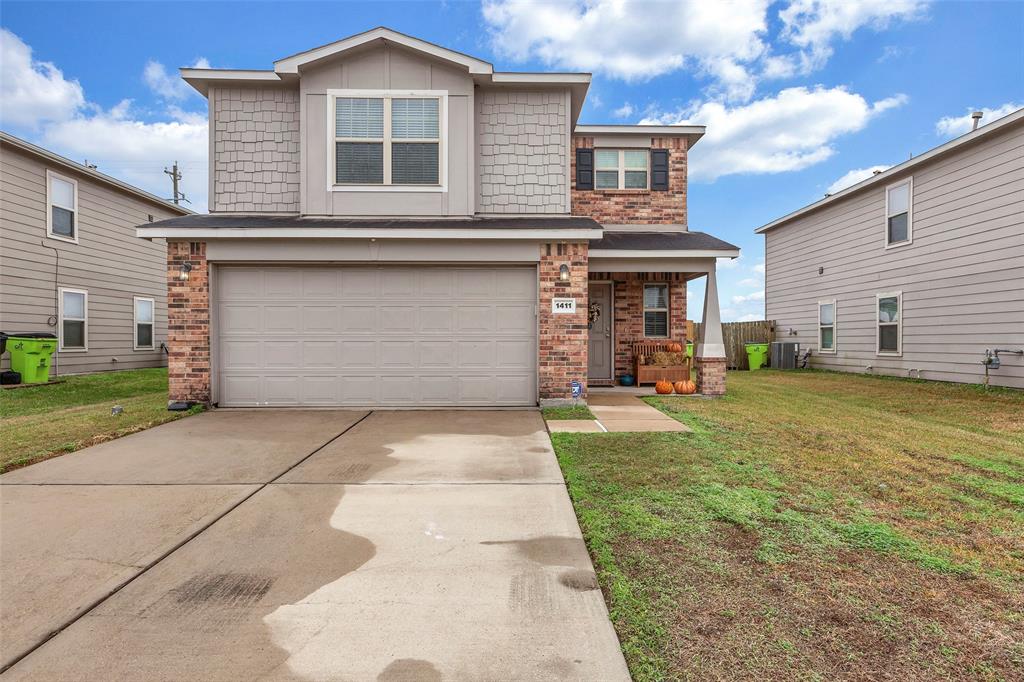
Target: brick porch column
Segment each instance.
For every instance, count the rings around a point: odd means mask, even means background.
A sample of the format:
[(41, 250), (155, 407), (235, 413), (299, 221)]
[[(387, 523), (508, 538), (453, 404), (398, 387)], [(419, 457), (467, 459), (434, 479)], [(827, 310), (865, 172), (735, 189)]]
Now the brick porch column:
[[(209, 402), (211, 398), (209, 283), (205, 242), (168, 242), (167, 280), (168, 284), (168, 369), (169, 401)], [(181, 279), (182, 267), (186, 262), (192, 266), (186, 281)]]
[[(571, 400), (570, 381), (577, 380), (583, 383), (585, 397), (587, 375), (589, 334), (587, 326), (588, 291), (588, 242), (542, 244), (539, 269), (538, 316), (538, 390), (540, 400), (549, 404)], [(572, 314), (552, 313), (553, 298), (572, 298), (576, 300), (576, 312)], [(564, 264), (570, 268), (569, 282), (560, 281), (560, 268)]]
[(724, 395), (726, 388), (726, 357), (720, 317), (716, 275), (716, 270), (712, 266), (707, 275), (701, 332), (695, 350), (695, 362), (698, 391), (705, 395)]

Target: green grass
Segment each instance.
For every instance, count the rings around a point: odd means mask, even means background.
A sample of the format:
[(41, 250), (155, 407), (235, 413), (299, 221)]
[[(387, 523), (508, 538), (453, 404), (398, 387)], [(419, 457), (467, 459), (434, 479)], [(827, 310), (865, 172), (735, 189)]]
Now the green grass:
[[(200, 407), (184, 413), (167, 411), (167, 370), (160, 368), (68, 376), (62, 383), (0, 390), (0, 414), (3, 418), (3, 437), (0, 441), (0, 473), (171, 421), (196, 412)], [(123, 407), (123, 414), (111, 415), (111, 409), (115, 404)]]
[(838, 678), (1013, 679), (1024, 664), (1024, 422), (1024, 392), (982, 391), (976, 387), (819, 372), (765, 372), (728, 374), (729, 395), (713, 402), (654, 396), (647, 401), (694, 429), (690, 434), (553, 434), (552, 439), (634, 679), (834, 679)]
[(542, 408), (543, 417), (547, 420), (591, 420), (596, 419), (589, 409), (586, 405), (554, 407)]

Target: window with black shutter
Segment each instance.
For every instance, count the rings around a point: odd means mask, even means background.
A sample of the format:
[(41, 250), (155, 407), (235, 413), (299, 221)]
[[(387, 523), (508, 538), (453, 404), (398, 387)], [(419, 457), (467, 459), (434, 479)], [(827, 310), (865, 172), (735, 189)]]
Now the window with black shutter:
[(667, 149), (651, 149), (651, 190), (656, 191), (668, 191), (669, 187), (669, 155)]
[(594, 190), (594, 150), (589, 148), (578, 148), (576, 151), (576, 190)]

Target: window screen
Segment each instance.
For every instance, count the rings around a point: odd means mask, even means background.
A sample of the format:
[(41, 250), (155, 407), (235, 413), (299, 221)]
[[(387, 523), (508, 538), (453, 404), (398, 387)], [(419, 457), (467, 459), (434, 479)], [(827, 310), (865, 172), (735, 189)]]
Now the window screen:
[(340, 184), (380, 184), (384, 182), (383, 143), (370, 143), (336, 142), (336, 182)]

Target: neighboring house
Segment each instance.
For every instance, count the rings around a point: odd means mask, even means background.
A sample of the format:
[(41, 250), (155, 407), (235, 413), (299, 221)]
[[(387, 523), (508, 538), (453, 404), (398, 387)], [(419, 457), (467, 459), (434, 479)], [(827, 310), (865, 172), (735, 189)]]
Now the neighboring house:
[[(777, 339), (797, 341), (811, 352), (811, 367), (963, 382), (984, 382), (986, 350), (1024, 350), (1024, 110), (1020, 110), (757, 229), (766, 236), (766, 318), (777, 321)], [(1024, 388), (1024, 356), (1000, 352), (1000, 367), (989, 370), (990, 384)]]
[[(53, 359), (51, 375), (161, 366), (167, 362), (162, 345), (166, 338), (166, 246), (162, 241), (146, 242), (135, 238), (135, 227), (143, 223), (184, 215), (192, 212), (104, 174), (5, 133), (0, 133), (0, 332), (49, 332), (58, 335), (58, 350)], [(3, 368), (9, 367), (9, 355), (3, 355)]]
[(708, 277), (704, 315), (707, 337), (696, 349), (699, 382), (705, 393), (723, 393), (725, 366), (715, 284), (716, 257), (738, 257), (738, 248), (704, 234), (686, 231), (686, 156), (705, 130), (701, 126), (577, 126), (590, 78), (588, 73), (499, 73), (487, 62), (382, 28), (276, 61), (269, 71), (182, 69), (183, 78), (209, 99), (211, 212), (140, 226), (138, 236), (168, 240), (170, 319), (170, 398), (229, 406), (284, 405), (513, 406), (570, 400), (572, 384), (609, 384), (628, 369), (629, 342), (649, 338), (684, 340), (687, 280)]

